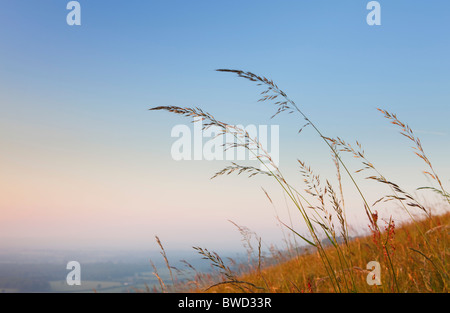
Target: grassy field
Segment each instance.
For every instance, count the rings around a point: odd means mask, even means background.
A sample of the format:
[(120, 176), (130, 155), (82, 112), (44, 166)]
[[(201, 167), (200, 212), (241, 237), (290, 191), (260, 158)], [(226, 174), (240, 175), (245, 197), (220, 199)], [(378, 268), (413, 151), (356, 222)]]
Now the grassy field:
[[(391, 254), (391, 260), (394, 266), (397, 283), (400, 292), (416, 293), (420, 292), (448, 292), (448, 278), (441, 276), (436, 257), (444, 261), (446, 271), (448, 271), (449, 253), (446, 243), (450, 230), (450, 213), (427, 220), (419, 221), (419, 226), (432, 247), (431, 251), (422, 252), (427, 244), (414, 224), (409, 224), (395, 229), (395, 233), (392, 237), (391, 246), (394, 250)], [(303, 293), (326, 292), (335, 292), (330, 278), (322, 264), (320, 255), (316, 252), (295, 257), (290, 260), (266, 267), (263, 263), (260, 267), (253, 265), (251, 269), (231, 280), (221, 276), (220, 281), (229, 281), (229, 283), (219, 284), (211, 288), (215, 283), (210, 280), (210, 285), (206, 284), (196, 292), (204, 292), (207, 288), (209, 292), (299, 292)], [(335, 275), (343, 288), (343, 292), (351, 291), (360, 292), (397, 292), (387, 258), (380, 249), (373, 236), (369, 236), (352, 240), (347, 247), (342, 247), (348, 254), (348, 260), (351, 266), (343, 271), (336, 271)], [(371, 260), (381, 263), (380, 274), (381, 285), (369, 285), (366, 278), (372, 275), (366, 266)], [(335, 268), (339, 268), (339, 256), (333, 246), (325, 249), (331, 264)], [(433, 255), (433, 250), (437, 250), (437, 255)], [(351, 287), (349, 291), (346, 286)]]
[[(395, 114), (379, 108), (382, 118), (395, 127), (412, 148), (414, 153), (422, 162), (424, 168), (419, 170), (428, 178), (428, 186), (418, 186), (413, 191), (405, 189), (389, 178), (389, 173), (382, 173), (372, 160), (366, 155), (361, 143), (351, 144), (341, 138), (325, 136), (312, 119), (271, 80), (253, 73), (239, 70), (220, 69), (219, 72), (230, 73), (254, 83), (263, 88), (259, 102), (272, 102), (277, 109), (272, 118), (279, 114), (292, 113), (300, 117), (299, 132), (306, 127), (311, 128), (330, 153), (336, 169), (336, 179), (322, 178), (303, 160), (297, 159), (299, 172), (303, 179), (303, 186), (289, 182), (286, 177), (257, 138), (252, 137), (245, 129), (225, 123), (199, 108), (161, 106), (150, 109), (156, 111), (165, 111), (191, 118), (203, 119), (203, 129), (215, 127), (216, 137), (230, 135), (234, 138), (234, 142), (228, 142), (223, 146), (228, 149), (243, 147), (266, 169), (234, 163), (216, 173), (212, 178), (232, 174), (247, 174), (250, 178), (257, 175), (267, 176), (280, 187), (290, 204), (298, 212), (306, 232), (300, 234), (290, 225), (280, 222), (286, 229), (311, 248), (308, 256), (290, 251), (274, 251), (268, 265), (261, 251), (261, 238), (256, 237), (258, 249), (249, 252), (249, 264), (240, 264), (238, 272), (217, 254), (201, 247), (194, 248), (203, 258), (209, 260), (218, 271), (216, 275), (198, 275), (191, 283), (198, 291), (237, 292), (410, 292), (449, 292), (448, 246), (450, 195), (446, 190), (445, 182), (436, 171), (415, 132)], [(369, 236), (354, 240), (350, 234), (353, 227), (347, 221), (345, 193), (351, 186), (361, 204), (361, 215), (367, 221)], [(373, 198), (361, 189), (361, 174), (365, 182), (370, 182), (380, 187), (384, 195), (374, 202), (368, 200)], [(389, 213), (388, 218), (379, 216), (378, 210), (382, 205), (384, 212), (389, 205), (401, 211), (402, 215), (407, 217), (406, 221), (393, 213)], [(438, 197), (438, 202), (431, 205), (415, 195), (418, 190), (426, 192), (429, 197)], [(254, 235), (241, 226), (239, 231), (247, 237)], [(357, 171), (348, 169), (350, 161), (359, 165)], [(171, 290), (160, 280), (161, 291)], [(343, 189), (343, 176), (350, 184)], [(266, 190), (266, 197), (272, 202)], [(169, 262), (165, 260), (170, 272)], [(278, 264), (274, 265), (274, 260), (278, 260)], [(164, 250), (160, 244), (164, 256)]]
[(10, 288), (0, 288), (0, 293), (16, 293), (20, 291), (18, 289)]
[(82, 281), (82, 283), (79, 287), (75, 285), (73, 286), (68, 285), (66, 281), (51, 281), (50, 284), (51, 288), (51, 292), (63, 293), (66, 292), (94, 292), (94, 290), (97, 292), (120, 292), (128, 287), (119, 282), (103, 281)]

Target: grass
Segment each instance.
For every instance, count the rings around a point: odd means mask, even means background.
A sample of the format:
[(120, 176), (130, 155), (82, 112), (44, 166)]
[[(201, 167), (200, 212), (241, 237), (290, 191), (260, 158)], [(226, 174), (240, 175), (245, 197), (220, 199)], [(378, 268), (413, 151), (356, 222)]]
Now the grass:
[[(449, 275), (447, 246), (450, 196), (423, 148), (420, 140), (409, 126), (388, 110), (378, 109), (385, 119), (400, 129), (400, 134), (412, 142), (414, 152), (424, 163), (426, 167), (423, 173), (429, 177), (434, 185), (417, 188), (434, 191), (440, 198), (444, 214), (436, 217), (430, 207), (422, 203), (412, 194), (388, 178), (386, 173), (381, 173), (365, 153), (360, 142), (354, 146), (342, 139), (325, 136), (314, 122), (271, 80), (253, 73), (239, 70), (220, 69), (219, 72), (235, 74), (264, 88), (259, 102), (272, 102), (277, 109), (272, 118), (283, 113), (297, 114), (302, 122), (299, 133), (306, 127), (311, 127), (321, 140), (329, 149), (336, 168), (338, 186), (334, 185), (327, 179), (323, 180), (304, 160), (298, 160), (299, 170), (305, 182), (302, 190), (288, 182), (280, 169), (273, 161), (270, 155), (256, 138), (251, 137), (246, 130), (223, 122), (199, 108), (185, 108), (173, 106), (158, 106), (150, 110), (162, 110), (192, 118), (203, 119), (203, 129), (214, 127), (220, 131), (217, 136), (232, 135), (236, 141), (224, 145), (225, 150), (244, 146), (267, 170), (234, 163), (217, 172), (212, 178), (235, 173), (247, 173), (249, 177), (264, 175), (274, 180), (300, 215), (308, 234), (301, 234), (285, 223), (281, 222), (285, 229), (310, 246), (313, 251), (307, 256), (298, 254), (298, 244), (294, 245), (296, 254), (291, 250), (271, 254), (271, 264), (276, 258), (282, 264), (265, 267), (262, 261), (261, 238), (258, 239), (257, 266), (251, 259), (245, 268), (248, 274), (235, 272), (215, 253), (199, 247), (194, 248), (204, 258), (210, 261), (218, 271), (216, 279), (206, 280), (200, 276), (194, 285), (201, 286), (207, 281), (211, 284), (206, 290), (253, 292), (257, 291), (276, 292), (448, 292)], [(350, 180), (362, 203), (361, 209), (365, 212), (370, 236), (352, 240), (346, 214), (345, 197), (342, 186), (342, 179), (344, 175)], [(381, 221), (376, 208), (385, 202), (394, 202), (409, 216), (409, 224), (398, 228), (396, 217), (391, 215), (388, 220)], [(368, 195), (364, 193), (357, 180), (357, 173), (367, 173), (366, 179), (388, 188), (390, 192), (373, 203), (368, 202)], [(365, 267), (370, 260), (379, 262), (383, 278), (382, 286), (368, 284), (370, 271)], [(343, 158), (348, 154), (362, 166), (355, 172), (351, 172)], [(157, 239), (167, 266), (172, 273), (161, 242)], [(238, 226), (240, 233), (248, 237), (252, 233)], [(169, 290), (161, 280), (161, 290)], [(296, 257), (287, 261), (287, 255)], [(264, 190), (266, 196), (272, 202), (268, 193)]]
[[(247, 288), (248, 292), (274, 292), (278, 293), (285, 292), (289, 293), (296, 292), (306, 293), (325, 292), (334, 292), (331, 280), (327, 272), (323, 267), (320, 260), (321, 256), (316, 252), (311, 252), (293, 258), (275, 265), (270, 265), (260, 270), (254, 268), (239, 276), (237, 280), (247, 282), (247, 286), (255, 286), (259, 288)], [(417, 252), (423, 249), (425, 242), (413, 223), (409, 223), (396, 229), (391, 246), (395, 249), (391, 254), (392, 261), (396, 272), (398, 287), (401, 292), (417, 293), (428, 292), (448, 292), (442, 279), (431, 261), (431, 256)], [(389, 274), (390, 267), (386, 258), (379, 250), (371, 235), (352, 240), (348, 247), (351, 252), (350, 261), (354, 266), (335, 273), (338, 280), (343, 279), (352, 271), (355, 281), (355, 287), (358, 292), (395, 292), (396, 288)], [(445, 240), (449, 233), (450, 213), (437, 217), (433, 217), (433, 221), (426, 219), (419, 222), (419, 227), (424, 230), (429, 242), (442, 253), (442, 258), (448, 260), (449, 254), (445, 250)], [(380, 262), (381, 268), (381, 286), (367, 284), (367, 276), (371, 275), (366, 265), (373, 260)], [(232, 284), (221, 284), (208, 289), (209, 292), (242, 292), (241, 288)], [(337, 251), (332, 246), (325, 249), (332, 266), (339, 268), (339, 257)], [(198, 289), (197, 292), (202, 292), (206, 289)]]

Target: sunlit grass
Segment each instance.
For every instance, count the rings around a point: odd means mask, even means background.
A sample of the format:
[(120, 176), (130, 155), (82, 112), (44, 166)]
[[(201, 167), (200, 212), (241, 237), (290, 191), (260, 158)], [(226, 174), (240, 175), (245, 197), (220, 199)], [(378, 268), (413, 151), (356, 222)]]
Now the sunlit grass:
[[(248, 273), (236, 273), (215, 253), (200, 247), (194, 249), (218, 269), (217, 277), (196, 276), (195, 285), (209, 291), (252, 292), (260, 291), (271, 292), (448, 292), (449, 275), (447, 246), (449, 214), (433, 217), (433, 208), (427, 207), (412, 194), (388, 178), (386, 173), (381, 173), (365, 153), (358, 140), (355, 146), (338, 137), (325, 136), (313, 120), (270, 79), (240, 70), (221, 69), (220, 72), (231, 73), (264, 87), (259, 101), (273, 102), (277, 109), (272, 118), (283, 113), (293, 113), (298, 115), (302, 121), (298, 131), (310, 126), (329, 149), (336, 167), (338, 186), (333, 185), (328, 179), (323, 179), (303, 160), (298, 159), (299, 170), (304, 182), (303, 190), (287, 181), (282, 171), (273, 161), (270, 155), (256, 138), (251, 137), (246, 130), (218, 120), (211, 114), (201, 109), (171, 106), (159, 106), (150, 110), (162, 110), (192, 118), (204, 119), (203, 128), (215, 127), (220, 130), (217, 136), (232, 135), (236, 141), (225, 145), (225, 149), (245, 147), (267, 170), (233, 163), (212, 176), (215, 178), (233, 173), (247, 173), (249, 177), (265, 175), (274, 180), (301, 216), (307, 235), (302, 235), (289, 225), (281, 223), (292, 233), (311, 247), (313, 252), (306, 256), (298, 253), (298, 247), (294, 247), (297, 256), (286, 261), (287, 257), (280, 257), (280, 264), (267, 267), (262, 260), (260, 238), (256, 255), (257, 267), (253, 261), (246, 268)], [(400, 128), (400, 134), (413, 143), (414, 153), (425, 162), (427, 168), (423, 171), (437, 186), (418, 187), (431, 190), (440, 196), (444, 212), (448, 212), (449, 195), (424, 150), (420, 141), (411, 128), (394, 114), (382, 109), (378, 109), (388, 121)], [(361, 209), (367, 217), (369, 236), (354, 240), (350, 237), (341, 178), (344, 174), (350, 180), (361, 200)], [(376, 208), (385, 202), (395, 202), (409, 217), (409, 224), (399, 228), (397, 216), (391, 216), (389, 220), (380, 220)], [(389, 188), (390, 192), (371, 204), (358, 183), (360, 172), (367, 173), (365, 179)], [(366, 267), (371, 260), (381, 264), (382, 285), (370, 285), (366, 279), (370, 272)], [(345, 155), (349, 155), (362, 166), (355, 172), (350, 172)], [(277, 254), (287, 253), (292, 256), (292, 251), (284, 251)], [(161, 281), (161, 290), (167, 289)]]

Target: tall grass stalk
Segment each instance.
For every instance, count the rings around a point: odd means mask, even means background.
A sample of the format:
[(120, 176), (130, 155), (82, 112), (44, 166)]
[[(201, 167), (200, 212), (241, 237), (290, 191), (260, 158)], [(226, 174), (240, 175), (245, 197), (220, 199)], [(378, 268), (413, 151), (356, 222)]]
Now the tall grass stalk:
[[(303, 111), (271, 80), (251, 73), (239, 70), (219, 69), (219, 72), (233, 73), (267, 88), (261, 92), (262, 97), (257, 101), (274, 101), (278, 108), (272, 118), (283, 112), (293, 113), (297, 112), (306, 122), (299, 131), (310, 125), (331, 151), (336, 168), (339, 187), (339, 195), (328, 180), (324, 189), (321, 185), (320, 180), (304, 162), (298, 160), (307, 188), (305, 192), (314, 198), (320, 204), (314, 205), (300, 192), (293, 186), (287, 182), (281, 171), (273, 161), (270, 155), (256, 138), (252, 138), (246, 130), (217, 120), (210, 114), (198, 108), (191, 108), (171, 106), (160, 106), (149, 110), (162, 110), (192, 118), (204, 120), (203, 130), (213, 126), (218, 128), (219, 132), (216, 137), (228, 134), (233, 135), (235, 142), (224, 144), (225, 150), (240, 147), (244, 147), (265, 167), (265, 171), (252, 166), (245, 166), (233, 163), (215, 174), (212, 178), (233, 173), (246, 173), (251, 177), (258, 175), (265, 175), (274, 179), (299, 212), (306, 226), (311, 239), (304, 238), (291, 227), (280, 221), (286, 227), (316, 249), (334, 291), (339, 292), (345, 291), (350, 292), (358, 291), (354, 276), (354, 269), (349, 242), (349, 229), (345, 209), (344, 196), (341, 179), (341, 167), (344, 169), (361, 198), (372, 229), (381, 236), (382, 232), (377, 222), (377, 213), (372, 212), (372, 207), (381, 201), (398, 200), (415, 224), (431, 251), (432, 246), (407, 207), (416, 207), (428, 214), (424, 206), (411, 195), (403, 190), (397, 185), (387, 180), (365, 156), (360, 144), (356, 142), (360, 149), (356, 150), (338, 137), (334, 139), (325, 136)], [(370, 205), (354, 177), (340, 156), (339, 151), (349, 152), (362, 160), (365, 167), (357, 172), (370, 168), (376, 172), (376, 176), (366, 177), (389, 186), (394, 194), (382, 198)], [(399, 121), (395, 115), (384, 110), (378, 109), (394, 124), (402, 127), (402, 134), (414, 142), (417, 155), (426, 162), (431, 170), (423, 172), (436, 181), (440, 187), (439, 191), (450, 204), (450, 199), (439, 178), (424, 152), (420, 141), (406, 124)], [(389, 231), (382, 245), (395, 291), (400, 292), (398, 281), (392, 258), (394, 247), (390, 248)], [(196, 247), (199, 252), (222, 268), (229, 282), (240, 285), (237, 279), (228, 276), (230, 273), (218, 256)], [(336, 252), (337, 264), (332, 262), (320, 238), (318, 228), (328, 239)], [(339, 222), (340, 233), (344, 241), (344, 246), (340, 244), (337, 236), (332, 214), (327, 210), (326, 199), (327, 194), (332, 208)], [(445, 267), (445, 256), (443, 261), (439, 258), (439, 265), (431, 260), (433, 266), (439, 271), (445, 284), (448, 277)], [(258, 271), (261, 275), (261, 256), (259, 253), (258, 264)], [(265, 189), (266, 197), (272, 202)]]
[[(312, 127), (329, 148), (342, 166), (354, 185), (362, 199), (366, 208), (372, 216), (373, 213), (364, 195), (356, 181), (332, 144), (328, 141), (328, 137), (325, 137), (319, 129), (302, 110), (298, 107), (296, 103), (289, 98), (273, 81), (250, 72), (245, 72), (241, 70), (223, 69), (218, 69), (219, 72), (227, 72), (237, 74), (238, 76), (257, 83), (257, 85), (264, 85), (268, 88), (261, 93), (262, 97), (258, 101), (274, 100), (281, 96), (282, 99), (275, 102), (278, 107), (278, 109), (272, 118), (281, 113), (286, 111), (289, 113), (298, 112), (306, 122), (299, 131), (308, 126)], [(399, 291), (395, 271), (393, 267), (391, 266), (392, 275), (398, 292)]]

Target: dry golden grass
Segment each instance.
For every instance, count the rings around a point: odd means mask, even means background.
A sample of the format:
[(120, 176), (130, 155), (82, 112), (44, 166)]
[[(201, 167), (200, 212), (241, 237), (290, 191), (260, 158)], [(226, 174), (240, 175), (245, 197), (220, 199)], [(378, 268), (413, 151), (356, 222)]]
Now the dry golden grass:
[[(260, 101), (273, 101), (277, 109), (272, 118), (283, 112), (298, 114), (306, 123), (300, 128), (311, 127), (330, 150), (336, 168), (339, 187), (335, 188), (327, 179), (324, 183), (305, 162), (298, 160), (300, 171), (304, 179), (305, 190), (299, 190), (288, 182), (279, 167), (275, 165), (270, 156), (258, 140), (249, 136), (245, 130), (217, 120), (210, 114), (198, 108), (185, 108), (173, 106), (159, 106), (150, 110), (162, 110), (188, 117), (204, 119), (204, 129), (214, 126), (220, 129), (218, 136), (232, 134), (237, 141), (226, 145), (226, 149), (244, 147), (268, 168), (266, 172), (252, 166), (245, 166), (234, 163), (215, 174), (213, 178), (234, 173), (246, 173), (251, 177), (262, 174), (270, 177), (278, 184), (286, 197), (300, 213), (308, 234), (303, 236), (281, 221), (286, 228), (312, 247), (309, 255), (300, 255), (288, 261), (287, 257), (292, 255), (292, 251), (272, 253), (271, 260), (278, 259), (279, 265), (267, 266), (262, 258), (260, 237), (258, 246), (257, 261), (252, 260), (244, 267), (248, 273), (235, 272), (215, 253), (198, 247), (194, 248), (219, 271), (215, 276), (198, 274), (191, 285), (201, 286), (203, 291), (232, 292), (449, 292), (448, 252), (446, 243), (448, 238), (450, 213), (434, 217), (430, 208), (422, 204), (415, 196), (382, 174), (368, 158), (358, 140), (355, 147), (338, 137), (334, 138), (324, 136), (315, 123), (270, 79), (240, 70), (219, 69), (219, 72), (232, 73), (265, 88), (261, 93)], [(365, 238), (350, 240), (341, 179), (341, 175), (346, 175), (358, 193), (368, 220), (368, 225), (372, 235)], [(413, 143), (414, 153), (425, 162), (427, 168), (424, 172), (438, 187), (429, 186), (418, 188), (431, 190), (440, 196), (448, 212), (450, 197), (423, 148), (420, 140), (409, 126), (401, 121), (396, 115), (385, 110), (378, 109), (389, 122), (400, 128), (400, 134)], [(391, 192), (371, 204), (367, 200), (367, 196), (360, 188), (355, 175), (363, 171), (371, 173), (365, 178), (389, 188)], [(381, 221), (375, 207), (389, 201), (396, 203), (409, 217), (409, 223), (399, 228), (394, 217)], [(373, 273), (367, 269), (367, 263), (377, 261), (381, 267), (382, 285), (367, 284), (367, 277)], [(362, 163), (362, 168), (352, 173), (341, 157), (341, 152), (352, 156)], [(331, 244), (326, 247), (322, 238), (326, 238)], [(264, 163), (264, 159), (270, 162), (270, 168)], [(244, 236), (251, 236), (250, 232), (244, 231)], [(421, 213), (423, 219), (417, 218), (417, 213)], [(164, 250), (158, 241), (164, 257)], [(268, 193), (263, 190), (271, 203)], [(164, 258), (171, 274), (170, 266)], [(245, 229), (240, 227), (241, 235)]]
[[(394, 249), (391, 255), (396, 274), (400, 292), (416, 293), (433, 292), (448, 292), (446, 285), (448, 281), (441, 277), (435, 267), (437, 266), (435, 258), (439, 257), (447, 266), (446, 270), (448, 271), (449, 252), (446, 243), (450, 230), (450, 213), (419, 221), (418, 225), (427, 236), (429, 244), (433, 245), (436, 250), (440, 252), (439, 256), (424, 252), (427, 245), (421, 235), (417, 230), (417, 225), (408, 224), (395, 229), (391, 244)], [(236, 282), (247, 282), (244, 289), (241, 283), (233, 283), (219, 284), (207, 290), (209, 292), (233, 293), (238, 292), (311, 293), (319, 292), (323, 293), (334, 292), (329, 277), (322, 264), (317, 252), (298, 256), (290, 260), (275, 265), (264, 267), (260, 270), (255, 268), (237, 277)], [(354, 239), (349, 244), (350, 257), (354, 267), (335, 273), (339, 280), (349, 277), (349, 272), (354, 273), (356, 292), (395, 292), (394, 287), (390, 277), (388, 264), (384, 255), (377, 246), (372, 236)], [(370, 261), (378, 261), (381, 265), (381, 286), (367, 284), (366, 280), (370, 271), (365, 268)], [(334, 248), (330, 247), (325, 249), (334, 268), (338, 268), (339, 259)], [(200, 288), (192, 291), (204, 292), (206, 288)]]

